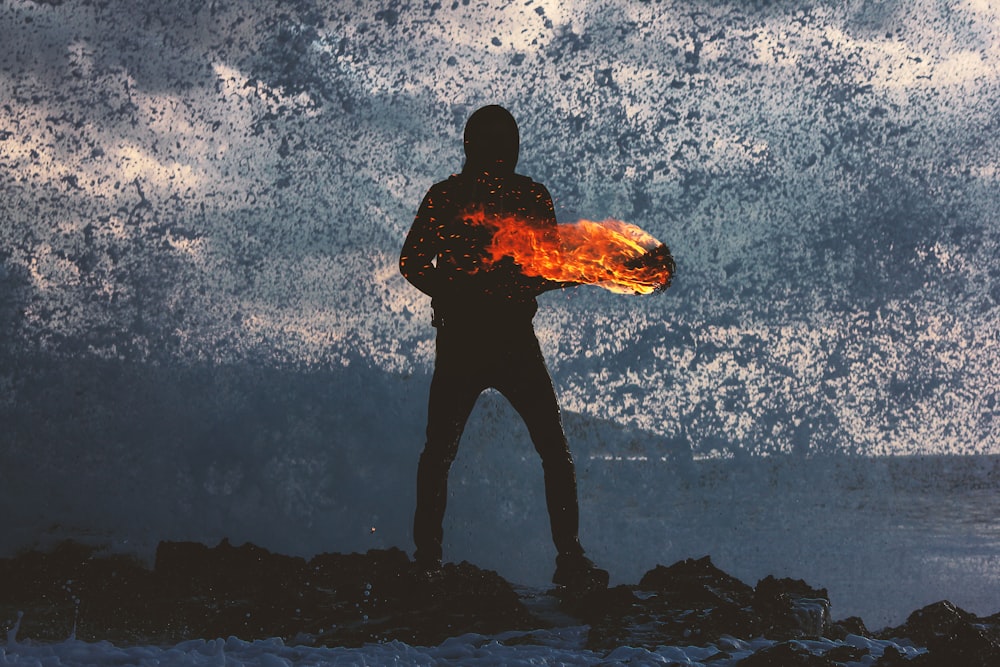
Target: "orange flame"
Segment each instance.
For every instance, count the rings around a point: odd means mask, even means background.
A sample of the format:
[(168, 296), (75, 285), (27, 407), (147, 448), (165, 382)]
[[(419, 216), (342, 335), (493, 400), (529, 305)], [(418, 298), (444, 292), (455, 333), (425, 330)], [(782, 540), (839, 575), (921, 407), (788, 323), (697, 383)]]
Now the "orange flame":
[(647, 294), (668, 288), (675, 271), (675, 265), (668, 247), (637, 226), (619, 220), (609, 219), (599, 222), (585, 220), (557, 225), (555, 233), (516, 216), (499, 216), (476, 212), (465, 217), (470, 223), (491, 228), (493, 235), (488, 251), (487, 261), (491, 264), (506, 256), (513, 258), (524, 274), (561, 282), (594, 284), (614, 292), (626, 294)]

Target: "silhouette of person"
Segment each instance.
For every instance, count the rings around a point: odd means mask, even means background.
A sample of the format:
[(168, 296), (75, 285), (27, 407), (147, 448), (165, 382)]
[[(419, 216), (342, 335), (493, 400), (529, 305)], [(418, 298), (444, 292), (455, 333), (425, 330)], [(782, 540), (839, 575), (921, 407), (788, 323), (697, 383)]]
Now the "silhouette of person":
[(519, 133), (515, 119), (506, 109), (492, 104), (475, 111), (468, 120), (464, 132), (465, 163), (462, 172), (432, 186), (422, 201), (401, 252), (400, 269), (405, 278), (432, 299), (433, 323), (437, 330), (435, 367), (430, 389), (425, 445), (419, 461), (414, 525), (415, 559), (420, 567), (431, 572), (441, 567), (443, 530), (449, 469), (457, 454), (460, 437), (479, 394), (492, 387), (506, 397), (524, 421), (542, 462), (552, 537), (558, 553), (553, 581), (556, 585), (607, 584), (607, 572), (596, 568), (584, 554), (578, 536), (578, 498), (574, 463), (563, 430), (556, 396), (532, 324), (539, 293), (569, 285), (523, 274), (510, 257), (484, 263), (492, 232), (486, 226), (470, 224), (464, 216), (477, 210), (489, 215), (514, 215), (555, 235), (557, 231), (552, 199), (544, 186), (514, 171), (519, 153)]

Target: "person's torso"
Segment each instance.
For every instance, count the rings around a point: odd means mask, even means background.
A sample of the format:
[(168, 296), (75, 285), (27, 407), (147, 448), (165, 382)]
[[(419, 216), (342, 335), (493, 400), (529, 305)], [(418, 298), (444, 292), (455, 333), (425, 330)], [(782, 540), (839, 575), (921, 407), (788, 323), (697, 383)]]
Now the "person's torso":
[(537, 308), (535, 297), (538, 292), (539, 279), (525, 276), (511, 257), (493, 258), (488, 251), (493, 235), (493, 227), (481, 223), (485, 219), (501, 220), (514, 217), (541, 225), (554, 224), (547, 193), (541, 186), (525, 176), (514, 174), (496, 176), (459, 174), (434, 186), (434, 213), (437, 224), (437, 268), (448, 287), (447, 291), (434, 298), (435, 317), (441, 322), (480, 323), (487, 326), (516, 319), (531, 319)]

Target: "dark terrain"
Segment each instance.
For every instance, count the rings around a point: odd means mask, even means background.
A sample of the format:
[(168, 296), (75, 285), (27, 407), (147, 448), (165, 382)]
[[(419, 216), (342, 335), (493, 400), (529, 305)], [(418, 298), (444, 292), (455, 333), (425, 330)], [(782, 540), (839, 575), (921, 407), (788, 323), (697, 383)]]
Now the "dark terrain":
[[(95, 548), (68, 541), (50, 552), (28, 552), (0, 562), (0, 615), (11, 641), (107, 640), (119, 644), (170, 644), (193, 638), (238, 637), (247, 640), (278, 637), (295, 644), (342, 646), (397, 640), (413, 645), (434, 645), (463, 633), (494, 634), (509, 630), (534, 630), (569, 624), (588, 626), (587, 648), (599, 652), (625, 645), (650, 648), (674, 644), (711, 644), (725, 636), (746, 639), (763, 636), (779, 643), (742, 661), (740, 665), (838, 665), (863, 659), (868, 650), (844, 645), (817, 657), (796, 646), (795, 639), (818, 638), (842, 639), (851, 634), (887, 639), (905, 639), (929, 651), (909, 660), (888, 649), (876, 665), (1000, 665), (1000, 614), (981, 619), (943, 601), (913, 612), (903, 625), (873, 633), (856, 617), (832, 621), (827, 593), (798, 580), (767, 577), (752, 587), (720, 571), (707, 557), (653, 568), (635, 585), (588, 592), (519, 592), (497, 574), (466, 563), (450, 564), (432, 575), (419, 571), (403, 552), (395, 549), (356, 554), (321, 554), (309, 560), (275, 554), (251, 544), (235, 547), (225, 540), (214, 548), (187, 542), (161, 542), (152, 570), (129, 556), (103, 554)], [(532, 641), (530, 632), (519, 641)]]

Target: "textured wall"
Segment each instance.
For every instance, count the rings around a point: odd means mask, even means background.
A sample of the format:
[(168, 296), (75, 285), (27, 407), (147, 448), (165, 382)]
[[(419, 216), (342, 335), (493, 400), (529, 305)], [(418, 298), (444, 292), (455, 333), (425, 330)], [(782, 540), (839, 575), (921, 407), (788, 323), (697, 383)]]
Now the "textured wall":
[[(520, 169), (550, 187), (561, 219), (617, 217), (638, 224), (672, 246), (679, 275), (665, 296), (623, 298), (591, 287), (546, 297), (536, 323), (581, 456), (742, 456), (755, 453), (1000, 454), (997, 420), (1000, 206), (1000, 14), (989, 2), (509, 2), (167, 2), (7, 0), (0, 8), (0, 405), (7, 509), (15, 516), (11, 544), (35, 539), (41, 530), (133, 534), (210, 536), (229, 530), (307, 549), (363, 545), (361, 538), (296, 538), (304, 525), (334, 533), (366, 530), (390, 511), (398, 534), (405, 535), (432, 351), (429, 303), (396, 272), (399, 247), (425, 188), (461, 167), (461, 129), (470, 111), (497, 101), (516, 113), (523, 138)], [(480, 432), (506, 437), (509, 414), (488, 409)]]

